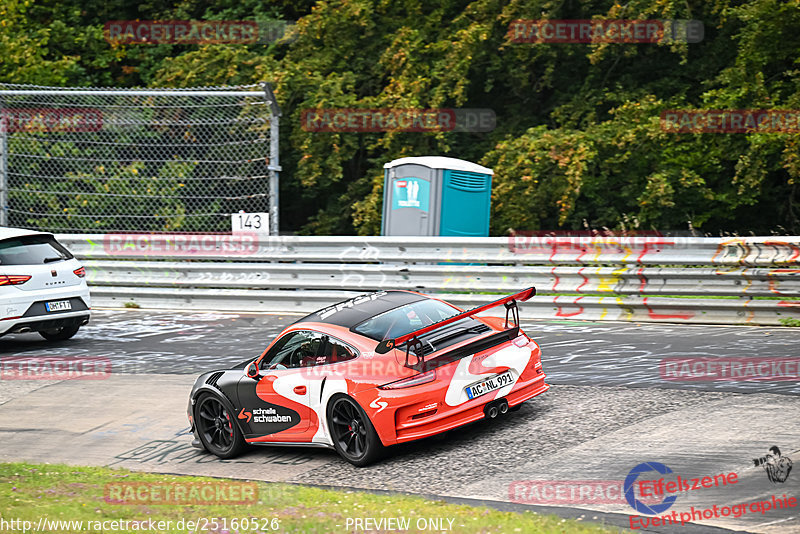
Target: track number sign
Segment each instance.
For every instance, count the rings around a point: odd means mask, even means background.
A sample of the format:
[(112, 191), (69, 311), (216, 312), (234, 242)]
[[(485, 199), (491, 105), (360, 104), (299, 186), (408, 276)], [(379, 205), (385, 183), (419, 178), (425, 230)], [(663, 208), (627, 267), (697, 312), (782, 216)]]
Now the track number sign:
[(232, 233), (258, 233), (269, 234), (269, 213), (250, 213), (240, 212), (231, 214)]

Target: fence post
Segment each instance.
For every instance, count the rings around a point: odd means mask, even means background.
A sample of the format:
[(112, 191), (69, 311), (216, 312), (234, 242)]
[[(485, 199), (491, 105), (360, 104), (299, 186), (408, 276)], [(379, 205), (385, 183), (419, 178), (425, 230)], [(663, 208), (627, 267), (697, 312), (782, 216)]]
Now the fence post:
[(9, 182), (8, 175), (8, 166), (7, 155), (8, 151), (7, 144), (7, 140), (8, 120), (5, 113), (4, 106), (4, 100), (0, 97), (0, 226), (8, 226), (8, 207), (9, 201), (8, 186)]
[(271, 109), (270, 120), (270, 149), (268, 170), (269, 172), (269, 189), (270, 235), (279, 236), (279, 172), (282, 170), (279, 163), (279, 124), (281, 113), (271, 86), (268, 82), (263, 82), (263, 87)]

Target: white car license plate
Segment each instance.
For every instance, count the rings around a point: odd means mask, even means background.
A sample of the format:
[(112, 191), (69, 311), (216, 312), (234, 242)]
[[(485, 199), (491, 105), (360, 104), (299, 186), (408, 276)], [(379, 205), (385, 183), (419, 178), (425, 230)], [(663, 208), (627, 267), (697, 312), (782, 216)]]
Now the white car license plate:
[(46, 310), (49, 312), (63, 311), (67, 310), (71, 310), (71, 302), (68, 300), (63, 300), (59, 301), (54, 301), (45, 303)]
[(469, 399), (473, 399), (513, 383), (513, 376), (510, 370), (472, 385), (468, 386), (465, 390)]

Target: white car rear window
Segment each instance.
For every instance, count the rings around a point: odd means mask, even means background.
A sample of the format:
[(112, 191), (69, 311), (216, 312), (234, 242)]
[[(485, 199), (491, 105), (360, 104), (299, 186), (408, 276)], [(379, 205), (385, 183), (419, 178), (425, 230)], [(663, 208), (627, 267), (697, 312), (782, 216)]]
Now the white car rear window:
[(0, 241), (0, 266), (13, 265), (38, 265), (70, 259), (74, 257), (51, 236), (43, 235), (35, 235), (12, 238)]

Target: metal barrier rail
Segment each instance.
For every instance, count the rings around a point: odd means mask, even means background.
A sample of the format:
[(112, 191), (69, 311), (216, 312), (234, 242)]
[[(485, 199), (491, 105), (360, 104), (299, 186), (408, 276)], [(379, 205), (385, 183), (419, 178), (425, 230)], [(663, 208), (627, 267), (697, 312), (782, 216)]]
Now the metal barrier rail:
[(84, 264), (94, 285), (113, 286), (124, 280), (127, 286), (144, 287), (150, 286), (200, 288), (277, 289), (291, 288), (363, 291), (391, 289), (490, 292), (511, 292), (523, 287), (536, 286), (538, 295), (567, 293), (613, 295), (640, 295), (785, 297), (791, 298), (800, 294), (800, 269), (735, 268), (731, 269), (693, 268), (584, 267), (424, 265), (273, 263), (233, 263), (88, 260)]
[[(675, 323), (777, 325), (780, 318), (800, 318), (800, 302), (763, 300), (715, 299), (691, 299), (648, 297), (634, 297), (553, 296), (545, 298), (536, 297), (520, 305), (522, 317), (528, 319), (551, 319), (608, 320), (639, 322), (666, 322)], [(251, 312), (310, 312), (359, 294), (343, 291), (202, 289), (143, 287), (119, 287), (97, 286), (92, 288), (93, 304), (108, 307), (121, 307), (131, 301), (144, 308), (157, 308)], [(436, 296), (463, 308), (472, 307), (492, 301), (497, 295), (435, 293)]]
[(271, 237), (260, 241), (253, 236), (79, 235), (59, 235), (59, 239), (85, 262), (95, 304), (118, 306), (131, 301), (143, 306), (246, 311), (311, 311), (360, 293), (378, 289), (408, 289), (432, 293), (465, 307), (492, 300), (498, 292), (505, 293), (535, 285), (539, 296), (521, 305), (526, 317), (739, 324), (780, 324), (781, 319), (800, 319), (800, 238), (526, 238), (524, 253), (519, 238), (309, 237)]
[(77, 255), (87, 259), (132, 258), (162, 260), (189, 258), (201, 260), (272, 261), (299, 262), (366, 262), (399, 263), (451, 262), (518, 265), (651, 265), (771, 267), (797, 266), (800, 258), (800, 237), (702, 238), (623, 237), (617, 238), (527, 237), (500, 238), (419, 237), (289, 236), (262, 238), (245, 234), (240, 236), (218, 235), (81, 234), (66, 234), (58, 237)]

